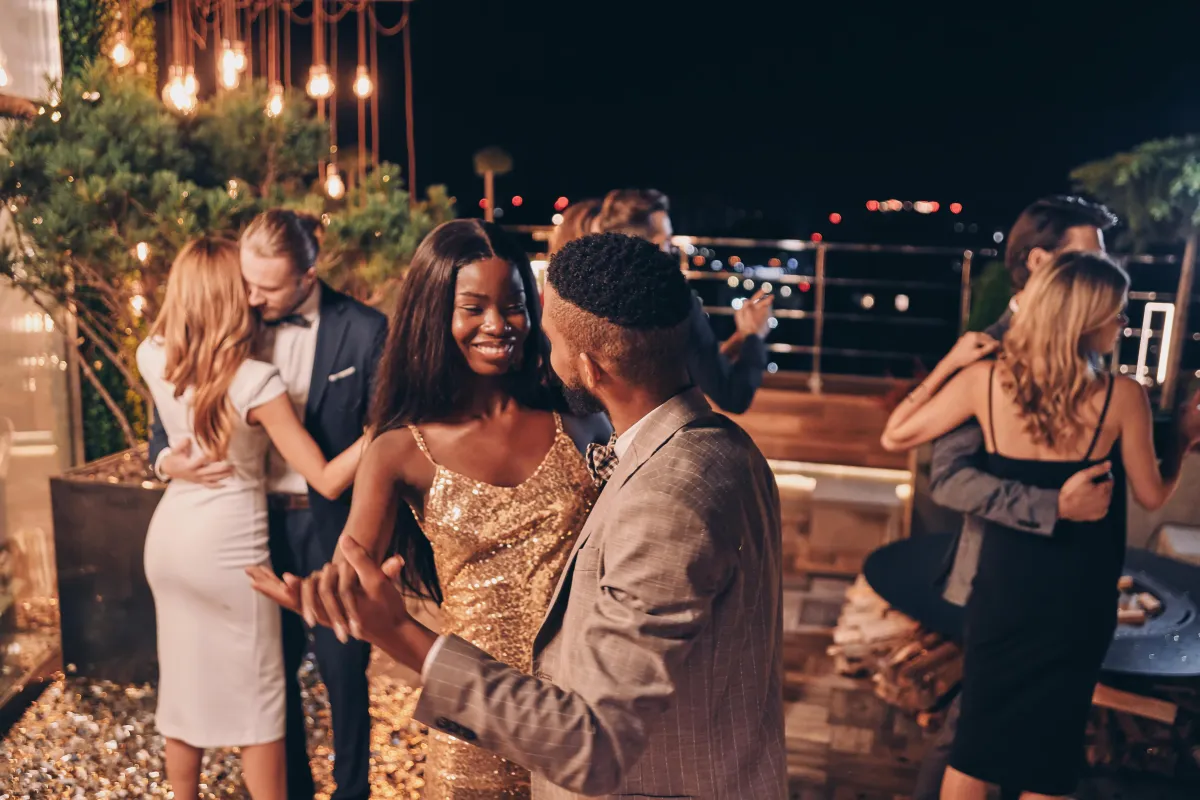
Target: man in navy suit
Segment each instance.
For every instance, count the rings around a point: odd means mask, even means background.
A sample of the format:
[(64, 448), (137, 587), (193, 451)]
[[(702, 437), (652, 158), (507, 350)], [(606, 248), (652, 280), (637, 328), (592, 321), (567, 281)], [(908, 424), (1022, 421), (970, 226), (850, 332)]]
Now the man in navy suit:
[[(279, 208), (256, 217), (241, 237), (242, 269), (250, 301), (264, 324), (264, 335), (256, 356), (277, 365), (301, 420), (328, 459), (354, 443), (363, 433), (372, 387), (387, 331), (385, 316), (324, 284), (316, 276), (319, 220)], [(327, 627), (311, 631), (318, 666), (330, 697), (335, 753), (334, 776), (337, 786), (332, 800), (364, 800), (369, 797), (370, 714), (366, 671), (370, 656), (369, 644), (352, 639), (343, 645)], [(316, 492), (272, 449), (268, 473), (271, 557), (274, 570), (305, 576), (331, 560), (350, 508), (350, 492), (331, 502)], [(285, 612), (283, 631), (286, 670), (288, 798), (313, 798), (314, 787), (297, 673), (306, 648), (307, 636), (301, 617)], [(230, 474), (227, 464), (209, 462), (185, 440), (170, 448), (155, 413), (150, 456), (159, 478), (215, 485)]]

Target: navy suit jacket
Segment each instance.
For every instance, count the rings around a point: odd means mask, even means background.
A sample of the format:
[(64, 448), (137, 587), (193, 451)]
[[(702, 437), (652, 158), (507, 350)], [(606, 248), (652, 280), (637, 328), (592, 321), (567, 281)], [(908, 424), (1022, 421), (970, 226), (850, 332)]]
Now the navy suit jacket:
[[(322, 283), (318, 284), (321, 294), (320, 315), (312, 377), (303, 423), (327, 459), (331, 459), (354, 443), (363, 434), (380, 359), (387, 335), (387, 319), (383, 314)], [(349, 513), (352, 489), (331, 502), (310, 487), (309, 494), (311, 511), (327, 555), (330, 559)], [(153, 464), (168, 442), (155, 410), (151, 430), (150, 457)], [(330, 376), (342, 374), (354, 367), (353, 373), (330, 382)]]

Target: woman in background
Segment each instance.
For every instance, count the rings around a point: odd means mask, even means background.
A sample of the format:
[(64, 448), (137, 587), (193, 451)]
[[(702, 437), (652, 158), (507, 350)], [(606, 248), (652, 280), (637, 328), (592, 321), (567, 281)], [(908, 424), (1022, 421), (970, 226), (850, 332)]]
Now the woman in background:
[[(1084, 734), (1094, 688), (1117, 622), (1117, 583), (1124, 561), (1125, 525), (1113, 506), (1105, 518), (1095, 522), (1060, 521), (1049, 538), (988, 525), (966, 613), (962, 713), (941, 793), (947, 800), (984, 800), (988, 783), (1019, 789), (1026, 798), (1062, 797), (1074, 790), (1084, 759)], [(988, 470), (999, 477), (1054, 490), (1079, 471), (1108, 461), (1122, 461), (1135, 499), (1148, 510), (1163, 506), (1175, 487), (1161, 478), (1153, 446), (1151, 413), (1145, 390), (1136, 380), (1097, 369), (1098, 356), (1112, 353), (1124, 325), (1128, 275), (1104, 255), (1068, 252), (1032, 275), (1002, 346), (983, 334), (968, 334), (890, 416), (882, 441), (888, 451), (906, 450), (934, 439), (974, 416), (985, 431)], [(979, 360), (1000, 348), (999, 361)]]
[(245, 780), (253, 800), (287, 800), (284, 748), (285, 701), (279, 609), (245, 583), (244, 569), (254, 566), (270, 569), (265, 481), (267, 448), (270, 443), (321, 494), (335, 499), (352, 483), (364, 442), (360, 441), (328, 463), (297, 417), (276, 366), (251, 359), (256, 328), (241, 274), (238, 244), (224, 239), (203, 238), (185, 245), (171, 267), (163, 306), (147, 339), (138, 347), (137, 362), (170, 442), (191, 439), (213, 461), (225, 461), (235, 473), (216, 487), (178, 480), (171, 481), (150, 522), (145, 548), (145, 570), (154, 598), (157, 618), (159, 677), (156, 725), (166, 739), (167, 772), (176, 800), (197, 799), (203, 749), (240, 746)]

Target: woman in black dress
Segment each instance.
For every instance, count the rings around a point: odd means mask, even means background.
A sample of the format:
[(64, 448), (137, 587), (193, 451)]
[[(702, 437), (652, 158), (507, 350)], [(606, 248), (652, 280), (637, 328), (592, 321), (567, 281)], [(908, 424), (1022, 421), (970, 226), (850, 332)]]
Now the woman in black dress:
[[(1024, 798), (1063, 797), (1075, 789), (1084, 760), (1084, 736), (1093, 690), (1116, 624), (1118, 580), (1124, 560), (1125, 521), (1116, 502), (1104, 519), (1087, 523), (1060, 521), (1049, 538), (990, 524), (986, 534), (966, 614), (962, 713), (941, 795), (944, 800), (983, 800), (989, 783), (1021, 791)], [(985, 431), (989, 472), (1025, 484), (1055, 489), (1081, 469), (1121, 459), (1136, 501), (1151, 510), (1165, 503), (1175, 486), (1161, 478), (1153, 447), (1150, 406), (1144, 388), (1134, 380), (1100, 370), (1099, 356), (1111, 353), (1123, 326), (1128, 277), (1114, 262), (1099, 254), (1067, 253), (1031, 277), (1010, 330), (1001, 344), (982, 334), (967, 334), (890, 418), (882, 442), (890, 450), (905, 450), (935, 438), (975, 416)], [(1000, 358), (983, 360), (998, 350)]]

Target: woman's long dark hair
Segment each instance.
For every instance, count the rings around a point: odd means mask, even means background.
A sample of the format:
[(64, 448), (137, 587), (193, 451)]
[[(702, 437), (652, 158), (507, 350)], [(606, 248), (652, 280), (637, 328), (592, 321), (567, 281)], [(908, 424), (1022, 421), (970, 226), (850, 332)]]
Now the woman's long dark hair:
[[(524, 407), (548, 409), (556, 405), (550, 385), (549, 347), (541, 327), (541, 306), (536, 281), (528, 258), (520, 244), (492, 223), (466, 219), (446, 222), (432, 231), (420, 244), (407, 271), (391, 322), (369, 415), (377, 434), (411, 425), (454, 419), (468, 404), (475, 378), (451, 333), (457, 274), (462, 267), (490, 258), (500, 258), (517, 268), (525, 294), (530, 324), (519, 367), (506, 377), (507, 390)], [(410, 590), (441, 603), (442, 594), (429, 541), (414, 522), (399, 516), (391, 550), (405, 558), (402, 583)]]

